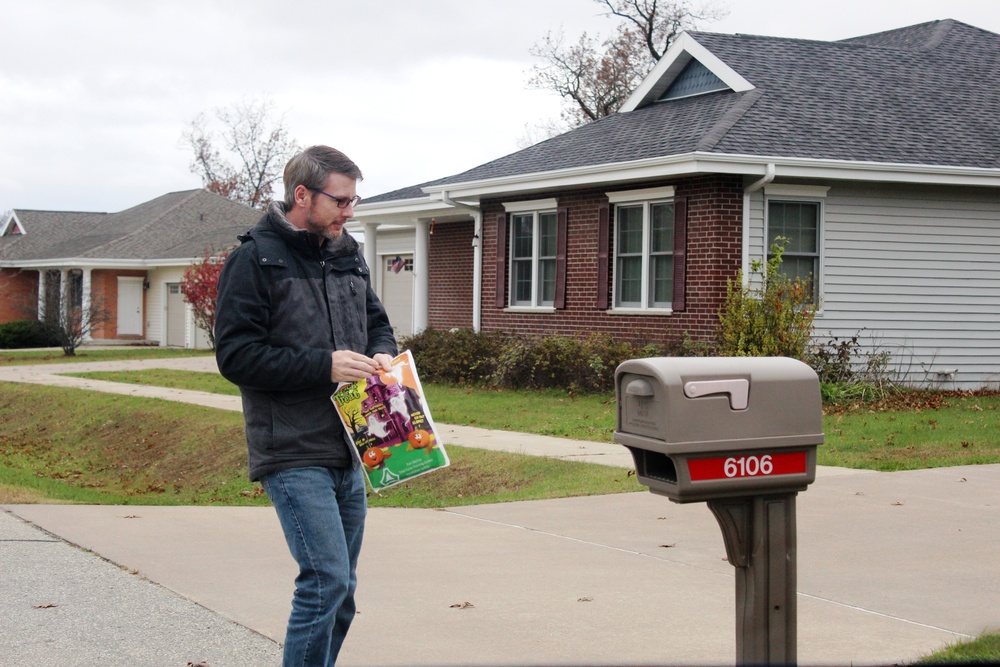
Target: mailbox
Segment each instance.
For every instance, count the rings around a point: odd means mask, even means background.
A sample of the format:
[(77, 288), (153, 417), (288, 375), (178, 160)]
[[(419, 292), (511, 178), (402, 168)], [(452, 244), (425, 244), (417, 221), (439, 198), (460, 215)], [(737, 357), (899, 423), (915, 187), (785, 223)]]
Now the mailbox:
[(614, 439), (631, 450), (639, 481), (652, 491), (679, 503), (803, 490), (815, 479), (816, 447), (823, 442), (820, 389), (816, 373), (807, 365), (794, 359), (777, 357), (673, 357), (629, 360), (621, 363), (616, 372), (617, 426)]

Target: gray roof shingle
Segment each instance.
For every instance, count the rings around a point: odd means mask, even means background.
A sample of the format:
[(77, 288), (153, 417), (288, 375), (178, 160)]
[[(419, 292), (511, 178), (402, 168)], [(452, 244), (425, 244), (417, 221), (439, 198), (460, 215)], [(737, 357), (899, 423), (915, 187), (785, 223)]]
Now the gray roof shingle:
[(207, 250), (215, 252), (230, 248), (237, 243), (236, 236), (249, 230), (261, 216), (261, 212), (204, 190), (200, 189), (170, 193), (118, 213), (98, 213), (16, 210), (16, 214), (25, 229), (25, 235), (0, 237), (0, 259), (5, 261), (61, 259), (65, 258), (131, 260), (184, 259), (201, 257)]
[[(652, 104), (608, 117), (535, 145), (433, 183), (446, 185), (684, 154), (696, 151), (721, 154), (1000, 169), (1000, 35), (950, 19), (835, 42), (694, 32), (691, 36), (756, 87), (746, 92), (725, 91)], [(419, 185), (365, 200), (372, 203), (419, 195)]]

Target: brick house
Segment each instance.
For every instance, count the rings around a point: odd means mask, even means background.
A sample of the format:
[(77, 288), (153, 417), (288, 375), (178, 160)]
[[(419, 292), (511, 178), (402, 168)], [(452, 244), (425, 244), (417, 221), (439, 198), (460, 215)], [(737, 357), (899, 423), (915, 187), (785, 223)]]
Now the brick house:
[(817, 338), (860, 336), (865, 352), (889, 352), (893, 371), (909, 383), (968, 388), (996, 384), (1000, 374), (1000, 142), (1000, 36), (950, 19), (833, 42), (693, 32), (683, 34), (617, 114), (453, 176), (368, 198), (359, 207), (354, 229), (365, 233), (367, 258), (386, 295), (392, 259), (411, 258), (410, 295), (389, 314), (417, 331), (427, 327), (505, 331), (525, 335), (600, 331), (640, 341), (673, 341), (685, 336), (703, 340), (713, 336), (727, 281), (765, 257), (776, 237), (790, 238), (782, 262), (788, 273), (811, 278), (819, 310), (815, 323)]
[(208, 347), (207, 334), (195, 326), (193, 316), (179, 289), (186, 267), (203, 259), (206, 251), (219, 252), (237, 245), (236, 236), (252, 228), (262, 213), (201, 189), (170, 193), (118, 213), (13, 210), (0, 218), (0, 323), (42, 317), (66, 299), (80, 307), (85, 303), (99, 303), (109, 318), (90, 333), (94, 343), (136, 342), (194, 348)]

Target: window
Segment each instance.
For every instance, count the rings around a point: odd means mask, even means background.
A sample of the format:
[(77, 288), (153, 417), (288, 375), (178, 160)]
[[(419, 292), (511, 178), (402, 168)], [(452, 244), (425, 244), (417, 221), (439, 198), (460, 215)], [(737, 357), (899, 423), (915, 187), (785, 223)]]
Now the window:
[(780, 238), (787, 239), (782, 255), (781, 268), (783, 274), (790, 280), (800, 279), (810, 283), (814, 302), (819, 304), (821, 268), (820, 258), (822, 202), (814, 199), (825, 197), (828, 187), (787, 186), (768, 186), (765, 192), (768, 196), (767, 207), (767, 257), (771, 258), (771, 248)]
[(532, 307), (553, 306), (554, 302), (556, 278), (556, 237), (557, 217), (555, 211), (547, 212), (516, 213), (511, 216), (511, 305)]
[[(614, 231), (614, 307), (621, 309), (669, 309), (673, 307), (674, 293), (675, 208), (672, 187), (654, 190), (625, 193), (609, 193), (609, 199), (615, 204)], [(634, 201), (636, 197), (656, 196), (672, 198), (667, 200)]]
[(497, 218), (497, 263), (496, 304), (497, 308), (543, 308), (562, 309), (566, 307), (567, 230), (568, 210), (564, 207), (558, 208), (556, 198), (503, 203), (505, 212)]

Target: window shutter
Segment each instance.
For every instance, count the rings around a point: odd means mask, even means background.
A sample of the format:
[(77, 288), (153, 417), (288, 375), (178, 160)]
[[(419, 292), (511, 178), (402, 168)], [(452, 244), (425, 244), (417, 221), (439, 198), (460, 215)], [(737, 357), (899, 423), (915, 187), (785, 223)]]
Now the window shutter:
[(567, 247), (568, 208), (560, 206), (557, 210), (557, 230), (555, 270), (556, 268), (554, 303), (554, 308), (563, 310), (566, 306), (566, 299)]
[(507, 231), (506, 214), (502, 213), (497, 216), (497, 243), (496, 278), (496, 308), (502, 308), (506, 307), (506, 302), (505, 298), (506, 290), (507, 263), (506, 256), (506, 241)]
[(598, 255), (596, 309), (607, 310), (609, 306), (610, 232), (610, 204), (601, 204), (598, 208)]
[(687, 197), (677, 197), (674, 202), (674, 243), (673, 266), (673, 286), (672, 311), (684, 311), (686, 306), (685, 300), (686, 286), (686, 250), (687, 228)]

